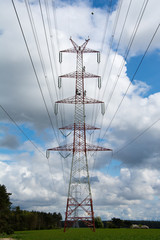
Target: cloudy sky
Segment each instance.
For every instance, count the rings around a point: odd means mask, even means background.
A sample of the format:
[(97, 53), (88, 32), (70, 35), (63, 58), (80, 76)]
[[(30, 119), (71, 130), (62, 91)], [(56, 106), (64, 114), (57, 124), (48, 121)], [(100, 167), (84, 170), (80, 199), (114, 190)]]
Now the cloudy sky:
[(99, 91), (97, 84), (97, 79), (85, 79), (86, 96), (105, 101), (106, 114), (102, 117), (100, 106), (86, 106), (86, 122), (102, 129), (87, 133), (87, 142), (114, 149), (113, 152), (93, 152), (88, 155), (91, 185), (95, 215), (100, 216), (105, 220), (114, 217), (119, 217), (123, 219), (137, 219), (160, 220), (160, 144), (159, 140), (160, 132), (160, 83), (159, 79), (160, 71), (160, 31), (159, 27), (160, 21), (159, 13), (160, 5), (159, 0), (133, 0), (105, 1), (47, 0), (43, 1), (33, 0), (0, 0), (0, 122), (0, 184), (5, 184), (8, 190), (12, 195), (11, 200), (14, 206), (18, 205), (24, 210), (59, 211), (64, 215), (66, 202), (71, 160), (71, 155), (66, 158), (67, 152), (63, 156), (53, 151), (48, 161), (45, 156), (46, 149), (72, 142), (72, 133), (68, 137), (64, 137), (71, 132), (60, 132), (57, 128), (73, 123), (74, 106), (69, 105), (59, 106), (59, 113), (55, 117), (54, 110), (54, 102), (67, 97), (74, 96), (74, 80), (62, 79), (62, 88), (58, 90), (58, 76), (75, 70), (77, 57), (73, 54), (63, 54), (63, 61), (60, 65), (58, 58), (58, 52), (71, 47), (70, 36), (79, 46), (89, 37), (88, 47), (101, 52), (101, 63), (97, 64), (95, 54), (84, 54), (84, 65), (88, 72), (102, 76), (102, 87)]

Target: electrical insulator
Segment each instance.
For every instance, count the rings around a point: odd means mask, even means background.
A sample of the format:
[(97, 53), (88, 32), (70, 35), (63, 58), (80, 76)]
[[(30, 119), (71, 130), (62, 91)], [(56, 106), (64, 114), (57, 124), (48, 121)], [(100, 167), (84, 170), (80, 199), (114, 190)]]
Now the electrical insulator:
[(56, 116), (58, 113), (58, 103), (55, 103), (54, 108), (54, 112)]
[(101, 103), (101, 114), (104, 115), (105, 113), (105, 103)]
[(59, 62), (62, 63), (62, 52), (59, 52)]
[(60, 90), (61, 86), (61, 77), (58, 77), (58, 87)]
[(100, 52), (97, 52), (97, 62), (100, 63)]
[(101, 86), (101, 77), (98, 77), (98, 87), (100, 90)]
[(46, 152), (46, 158), (48, 159), (50, 155), (50, 151), (48, 149)]

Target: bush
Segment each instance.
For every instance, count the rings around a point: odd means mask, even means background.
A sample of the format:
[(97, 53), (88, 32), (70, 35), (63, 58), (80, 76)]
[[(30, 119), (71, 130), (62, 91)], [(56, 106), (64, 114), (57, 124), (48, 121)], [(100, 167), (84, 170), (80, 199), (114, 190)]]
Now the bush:
[(112, 222), (107, 222), (107, 227), (110, 228), (117, 228), (117, 226)]
[(95, 227), (98, 228), (103, 228), (104, 226), (104, 225), (100, 217), (96, 217), (95, 220)]

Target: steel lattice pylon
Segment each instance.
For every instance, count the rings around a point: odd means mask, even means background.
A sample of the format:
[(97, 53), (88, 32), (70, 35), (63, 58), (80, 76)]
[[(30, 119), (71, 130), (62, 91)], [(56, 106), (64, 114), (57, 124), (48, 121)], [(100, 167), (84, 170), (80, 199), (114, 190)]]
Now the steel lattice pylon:
[(74, 104), (75, 108), (74, 123), (68, 126), (59, 129), (69, 129), (73, 130), (73, 143), (53, 148), (47, 150), (47, 157), (50, 150), (51, 151), (72, 151), (72, 160), (69, 185), (67, 202), (65, 218), (64, 231), (65, 231), (67, 227), (73, 226), (78, 227), (78, 221), (82, 221), (84, 222), (95, 231), (94, 215), (90, 184), (89, 175), (87, 156), (87, 151), (111, 151), (111, 149), (101, 147), (89, 144), (86, 143), (86, 130), (95, 130), (99, 128), (85, 124), (85, 104), (92, 104), (99, 103), (103, 104), (103, 102), (98, 100), (93, 99), (86, 97), (86, 92), (84, 88), (84, 78), (98, 78), (100, 88), (100, 76), (95, 75), (85, 72), (85, 68), (83, 65), (83, 53), (97, 53), (97, 60), (99, 64), (100, 58), (99, 52), (91, 49), (86, 48), (89, 39), (84, 42), (80, 47), (70, 38), (72, 45), (73, 43), (73, 48), (61, 51), (60, 52), (60, 64), (62, 61), (62, 52), (75, 53), (77, 54), (77, 58), (76, 71), (72, 73), (66, 74), (59, 77), (59, 81), (58, 86), (61, 87), (61, 78), (67, 77), (68, 78), (76, 78), (75, 91), (75, 96), (65, 99), (56, 102), (55, 109), (55, 113), (57, 113), (57, 104), (60, 103)]

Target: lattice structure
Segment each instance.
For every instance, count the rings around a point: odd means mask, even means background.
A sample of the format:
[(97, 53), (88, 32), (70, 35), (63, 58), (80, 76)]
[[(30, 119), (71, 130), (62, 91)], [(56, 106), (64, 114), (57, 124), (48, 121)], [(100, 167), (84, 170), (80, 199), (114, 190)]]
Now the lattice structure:
[(89, 39), (84, 42), (80, 47), (70, 38), (72, 45), (73, 43), (73, 48), (61, 51), (59, 56), (60, 58), (60, 64), (62, 61), (62, 52), (71, 53), (76, 53), (77, 57), (76, 72), (66, 74), (59, 77), (58, 86), (61, 87), (61, 78), (76, 78), (75, 91), (75, 96), (65, 99), (56, 102), (55, 112), (57, 115), (58, 103), (74, 104), (75, 106), (74, 123), (68, 126), (60, 128), (62, 130), (64, 129), (73, 130), (73, 143), (61, 146), (55, 148), (51, 148), (47, 150), (47, 157), (50, 150), (51, 151), (72, 151), (72, 160), (70, 178), (66, 210), (65, 218), (64, 231), (66, 231), (66, 228), (72, 226), (78, 227), (78, 222), (82, 221), (91, 228), (95, 231), (94, 215), (90, 184), (88, 165), (87, 156), (87, 151), (111, 151), (111, 149), (101, 147), (93, 145), (86, 143), (86, 130), (95, 130), (99, 128), (85, 124), (85, 104), (92, 104), (99, 103), (103, 104), (103, 102), (98, 100), (93, 99), (86, 97), (86, 92), (84, 88), (84, 78), (98, 78), (98, 87), (100, 87), (100, 76), (88, 73), (85, 72), (85, 68), (83, 65), (83, 53), (97, 53), (97, 58), (98, 64), (100, 61), (100, 52), (87, 48), (86, 47)]

